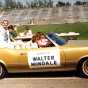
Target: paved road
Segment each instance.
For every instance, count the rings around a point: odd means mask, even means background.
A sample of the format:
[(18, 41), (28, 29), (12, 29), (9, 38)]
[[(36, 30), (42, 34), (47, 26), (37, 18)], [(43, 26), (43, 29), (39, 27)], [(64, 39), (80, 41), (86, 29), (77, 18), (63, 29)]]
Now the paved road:
[(77, 76), (76, 76), (75, 72), (64, 72), (66, 73), (62, 72), (56, 72), (52, 73), (46, 73), (42, 74), (38, 73), (37, 74), (33, 73), (29, 73), (17, 74), (8, 74), (10, 75), (5, 78), (0, 80), (0, 88), (88, 88), (88, 79), (86, 78), (81, 78)]

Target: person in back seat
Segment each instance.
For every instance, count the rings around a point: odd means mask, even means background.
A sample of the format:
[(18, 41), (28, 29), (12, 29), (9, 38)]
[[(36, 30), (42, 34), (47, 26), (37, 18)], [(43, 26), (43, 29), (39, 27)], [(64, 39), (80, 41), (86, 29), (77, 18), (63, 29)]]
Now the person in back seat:
[(36, 42), (36, 36), (34, 34), (32, 38), (29, 42), (26, 43), (26, 48), (38, 48), (38, 46)]

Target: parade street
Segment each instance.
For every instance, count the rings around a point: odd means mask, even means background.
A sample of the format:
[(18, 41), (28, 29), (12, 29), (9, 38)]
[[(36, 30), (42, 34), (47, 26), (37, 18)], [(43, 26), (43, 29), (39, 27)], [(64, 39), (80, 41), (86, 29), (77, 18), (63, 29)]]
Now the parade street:
[(87, 78), (83, 78), (76, 76), (74, 71), (72, 72), (68, 72), (62, 73), (64, 72), (59, 72), (49, 73), (51, 72), (47, 73), (40, 73), (42, 74), (38, 73), (36, 74), (34, 73), (24, 73), (14, 74), (10, 74), (5, 78), (0, 80), (0, 88), (88, 88), (88, 80)]

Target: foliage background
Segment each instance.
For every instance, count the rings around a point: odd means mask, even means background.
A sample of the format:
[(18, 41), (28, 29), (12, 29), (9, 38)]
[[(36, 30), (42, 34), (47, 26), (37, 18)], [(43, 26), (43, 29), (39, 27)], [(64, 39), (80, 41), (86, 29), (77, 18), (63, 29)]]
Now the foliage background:
[(20, 32), (24, 32), (26, 30), (31, 29), (33, 33), (40, 32), (45, 32), (43, 33), (51, 32), (55, 32), (59, 33), (66, 32), (76, 32), (80, 33), (79, 39), (88, 39), (88, 22), (84, 22), (82, 23), (78, 23), (64, 24), (55, 24), (41, 25), (21, 25), (17, 27), (17, 32), (19, 33)]

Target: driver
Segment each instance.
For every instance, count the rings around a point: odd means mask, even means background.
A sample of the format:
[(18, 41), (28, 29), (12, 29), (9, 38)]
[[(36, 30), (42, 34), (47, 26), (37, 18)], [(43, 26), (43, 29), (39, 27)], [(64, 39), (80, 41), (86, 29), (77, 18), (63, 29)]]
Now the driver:
[(36, 42), (38, 45), (38, 47), (48, 47), (50, 43), (50, 42), (46, 37), (44, 34), (45, 33), (39, 32), (38, 32), (35, 34), (36, 38)]

